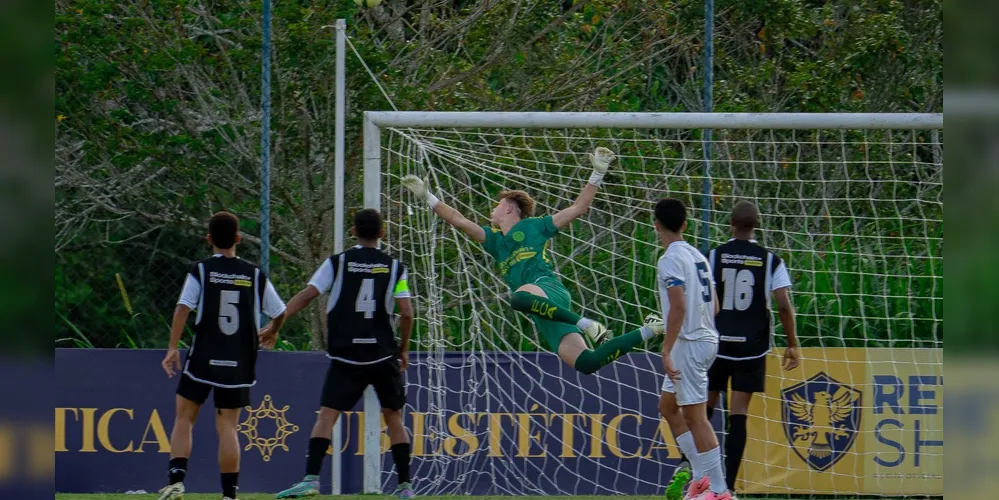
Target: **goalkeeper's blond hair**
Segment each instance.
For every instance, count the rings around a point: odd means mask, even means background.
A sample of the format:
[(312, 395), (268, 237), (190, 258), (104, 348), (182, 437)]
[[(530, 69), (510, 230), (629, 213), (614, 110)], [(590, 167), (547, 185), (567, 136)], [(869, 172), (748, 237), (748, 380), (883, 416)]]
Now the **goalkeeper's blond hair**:
[(524, 191), (520, 190), (504, 190), (499, 195), (499, 201), (506, 199), (510, 199), (517, 205), (521, 212), (521, 217), (526, 218), (533, 217), (536, 204), (532, 197)]

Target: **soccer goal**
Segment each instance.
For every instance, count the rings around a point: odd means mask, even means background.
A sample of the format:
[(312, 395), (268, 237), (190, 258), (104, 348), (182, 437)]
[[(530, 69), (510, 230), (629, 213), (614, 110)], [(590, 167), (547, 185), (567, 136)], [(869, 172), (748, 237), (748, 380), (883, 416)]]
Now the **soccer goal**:
[[(417, 312), (416, 340), (423, 353), (407, 374), (409, 398), (406, 421), (413, 434), (413, 474), (420, 494), (661, 494), (680, 458), (673, 437), (659, 418), (657, 404), (662, 372), (657, 343), (591, 375), (579, 375), (552, 355), (526, 317), (508, 310), (508, 292), (482, 247), (436, 217), (423, 202), (413, 199), (399, 181), (406, 173), (421, 176), (440, 199), (484, 226), (501, 189), (524, 189), (538, 202), (537, 215), (552, 213), (571, 204), (591, 170), (585, 155), (604, 145), (618, 154), (589, 213), (551, 240), (550, 252), (578, 310), (620, 334), (638, 326), (647, 312), (658, 311), (654, 264), (662, 252), (652, 225), (652, 206), (663, 196), (678, 198), (689, 207), (688, 241), (704, 251), (729, 239), (728, 214), (738, 199), (757, 203), (762, 222), (756, 238), (788, 263), (803, 357), (801, 367), (785, 373), (779, 366), (785, 338), (775, 326), (775, 349), (768, 359), (766, 392), (755, 396), (748, 425), (748, 443), (737, 489), (744, 494), (942, 495), (943, 475), (943, 120), (941, 114), (814, 114), (367, 112), (364, 121), (364, 206), (382, 209), (388, 224), (384, 246), (409, 267)], [(369, 440), (365, 472), (369, 492), (391, 480), (391, 457)], [(725, 433), (722, 410), (712, 419), (723, 442)]]

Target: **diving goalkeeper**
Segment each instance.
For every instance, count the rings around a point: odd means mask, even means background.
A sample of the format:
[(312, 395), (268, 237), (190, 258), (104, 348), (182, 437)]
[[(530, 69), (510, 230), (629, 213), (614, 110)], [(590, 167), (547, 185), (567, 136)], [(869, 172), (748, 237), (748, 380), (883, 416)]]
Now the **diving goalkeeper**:
[[(491, 214), (491, 226), (479, 226), (429, 192), (423, 180), (409, 174), (401, 182), (418, 198), (426, 201), (437, 215), (476, 241), (483, 244), (484, 250), (493, 257), (500, 274), (513, 293), (510, 304), (513, 309), (528, 314), (549, 346), (566, 363), (583, 374), (592, 374), (656, 335), (661, 335), (665, 331), (662, 319), (655, 315), (647, 317), (643, 326), (624, 335), (608, 340), (609, 332), (602, 324), (572, 311), (570, 294), (556, 274), (548, 254), (548, 241), (563, 228), (588, 211), (606, 172), (615, 155), (608, 148), (598, 147), (590, 157), (594, 171), (573, 205), (552, 215), (534, 218), (535, 202), (525, 191), (501, 191), (497, 204)], [(596, 347), (590, 350), (581, 334), (585, 334)]]

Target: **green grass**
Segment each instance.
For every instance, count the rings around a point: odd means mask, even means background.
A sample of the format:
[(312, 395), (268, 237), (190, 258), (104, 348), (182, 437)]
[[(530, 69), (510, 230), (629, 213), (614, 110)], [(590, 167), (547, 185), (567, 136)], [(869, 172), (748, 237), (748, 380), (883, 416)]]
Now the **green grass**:
[[(56, 500), (140, 500), (157, 497), (152, 494), (146, 495), (124, 494), (56, 494)], [(471, 497), (454, 495), (456, 496), (422, 496), (417, 498), (429, 500), (440, 499), (471, 498), (475, 500), (536, 500), (549, 499), (553, 497), (533, 496), (477, 496)], [(602, 500), (606, 499), (623, 500), (663, 500), (664, 496), (583, 496), (589, 500)], [(378, 498), (395, 498), (390, 495), (346, 495), (328, 498), (342, 500), (372, 500)], [(274, 500), (274, 494), (245, 494), (241, 493), (238, 500)], [(219, 500), (220, 494), (185, 494), (185, 500)]]

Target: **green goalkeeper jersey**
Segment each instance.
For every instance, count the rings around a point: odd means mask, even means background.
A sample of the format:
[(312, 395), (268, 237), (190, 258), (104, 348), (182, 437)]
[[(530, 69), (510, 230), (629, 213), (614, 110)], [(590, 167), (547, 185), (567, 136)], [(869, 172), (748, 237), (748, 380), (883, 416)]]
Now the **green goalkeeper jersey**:
[(554, 224), (551, 216), (521, 219), (505, 236), (500, 230), (487, 226), (483, 226), (486, 238), (483, 244), (484, 249), (493, 257), (505, 283), (514, 291), (524, 284), (532, 284), (541, 277), (557, 278), (548, 253), (549, 240), (558, 233), (558, 229)]

